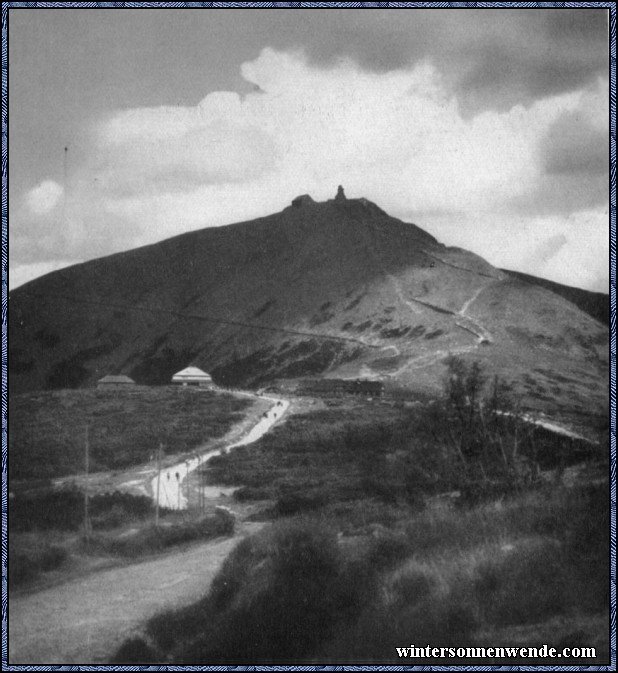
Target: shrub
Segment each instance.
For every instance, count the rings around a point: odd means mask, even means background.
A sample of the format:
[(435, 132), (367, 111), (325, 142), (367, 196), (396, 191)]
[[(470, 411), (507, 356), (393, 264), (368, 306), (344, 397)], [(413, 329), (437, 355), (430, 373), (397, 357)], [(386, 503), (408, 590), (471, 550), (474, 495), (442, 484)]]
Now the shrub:
[[(83, 524), (83, 506), (84, 492), (74, 487), (60, 490), (48, 489), (25, 493), (16, 492), (11, 500), (9, 522), (10, 532), (22, 532), (36, 530), (78, 530)], [(139, 521), (152, 515), (153, 506), (151, 499), (145, 496), (138, 496), (116, 491), (112, 493), (95, 495), (90, 498), (90, 507), (91, 523), (94, 529), (106, 529), (116, 527), (131, 521)], [(164, 515), (170, 511), (162, 509), (160, 513)]]
[(109, 538), (101, 537), (95, 538), (94, 547), (100, 547), (108, 552), (122, 556), (134, 557), (157, 552), (170, 547), (199, 539), (208, 539), (233, 533), (235, 524), (234, 516), (230, 513), (217, 510), (214, 515), (208, 515), (196, 520), (179, 523), (166, 523), (157, 527), (153, 525), (128, 531), (118, 536)]
[(394, 596), (394, 604), (402, 606), (415, 604), (430, 598), (436, 593), (438, 585), (438, 581), (434, 574), (429, 571), (424, 567), (415, 566), (408, 568), (394, 579), (391, 590)]
[(278, 499), (275, 505), (275, 513), (280, 516), (289, 516), (317, 509), (324, 506), (327, 502), (327, 498), (326, 494), (318, 492), (311, 492), (307, 493), (291, 493), (283, 495)]
[(149, 633), (161, 649), (172, 647), (174, 659), (189, 662), (249, 661), (256, 662), (296, 660), (310, 656), (334, 631), (338, 624), (354, 619), (367, 603), (375, 590), (375, 576), (367, 564), (361, 561), (347, 562), (341, 554), (333, 531), (313, 521), (295, 520), (275, 524), (272, 529), (242, 541), (227, 559), (204, 600), (184, 610), (160, 616), (150, 622)]
[(568, 605), (568, 595), (565, 589), (568, 585), (568, 578), (565, 572), (562, 547), (557, 541), (542, 539), (533, 539), (516, 542), (512, 550), (496, 554), (484, 560), (476, 567), (474, 581), (475, 600), (486, 623), (494, 625), (505, 625), (533, 623), (564, 612)]
[(31, 581), (37, 576), (38, 572), (36, 564), (32, 558), (26, 554), (12, 551), (9, 547), (8, 570), (8, 586), (11, 588)]
[(371, 541), (368, 557), (370, 562), (379, 570), (383, 570), (393, 566), (413, 553), (410, 538), (403, 532), (397, 532), (381, 527), (377, 529), (374, 529), (374, 536)]
[(36, 579), (40, 573), (54, 570), (60, 567), (65, 561), (68, 555), (66, 550), (58, 545), (48, 544), (43, 544), (39, 546), (16, 551), (12, 545), (9, 549), (8, 578), (9, 586), (13, 587), (29, 583)]
[(273, 494), (273, 489), (266, 487), (256, 487), (246, 486), (240, 488), (234, 492), (233, 497), (239, 502), (243, 502), (259, 500), (264, 500), (272, 498)]
[(157, 663), (158, 658), (154, 650), (141, 638), (137, 637), (126, 640), (120, 647), (113, 656), (110, 663), (115, 664), (150, 664)]

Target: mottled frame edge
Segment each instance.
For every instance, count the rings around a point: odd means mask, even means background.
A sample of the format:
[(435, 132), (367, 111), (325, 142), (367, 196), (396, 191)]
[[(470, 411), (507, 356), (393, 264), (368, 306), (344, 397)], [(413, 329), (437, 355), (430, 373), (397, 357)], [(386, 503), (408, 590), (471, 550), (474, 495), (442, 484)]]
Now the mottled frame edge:
[[(136, 671), (149, 670), (219, 671), (249, 670), (280, 671), (284, 670), (303, 671), (321, 670), (328, 671), (348, 670), (357, 671), (419, 671), (423, 670), (486, 671), (524, 670), (541, 671), (616, 671), (616, 5), (612, 2), (322, 2), (29, 2), (3, 2), (1, 4), (1, 70), (2, 74), (1, 95), (2, 135), (1, 141), (2, 303), (2, 565), (2, 594), (1, 609), (2, 631), (2, 664), (4, 669), (13, 671), (82, 670)], [(447, 667), (421, 666), (236, 666), (114, 666), (8, 665), (7, 617), (8, 609), (7, 574), (8, 549), (7, 532), (7, 401), (8, 389), (7, 366), (8, 266), (8, 33), (9, 8), (95, 8), (119, 9), (172, 8), (179, 9), (240, 8), (263, 9), (332, 8), (366, 9), (413, 8), (473, 9), (478, 8), (532, 8), (547, 9), (570, 8), (592, 8), (609, 10), (609, 104), (610, 228), (610, 370), (609, 375), (610, 397), (610, 492), (611, 496), (610, 519), (610, 664), (606, 666), (536, 666), (451, 666)]]

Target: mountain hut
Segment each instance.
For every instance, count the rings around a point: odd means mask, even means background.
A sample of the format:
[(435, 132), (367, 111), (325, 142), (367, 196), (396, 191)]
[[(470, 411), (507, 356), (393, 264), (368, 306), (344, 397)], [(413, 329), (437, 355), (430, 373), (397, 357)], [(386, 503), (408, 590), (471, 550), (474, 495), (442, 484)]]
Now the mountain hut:
[(209, 374), (198, 368), (193, 366), (189, 366), (173, 375), (172, 379), (172, 383), (179, 384), (183, 386), (212, 387), (214, 386), (212, 378)]
[(97, 389), (125, 389), (136, 385), (135, 381), (126, 375), (107, 375), (97, 381)]

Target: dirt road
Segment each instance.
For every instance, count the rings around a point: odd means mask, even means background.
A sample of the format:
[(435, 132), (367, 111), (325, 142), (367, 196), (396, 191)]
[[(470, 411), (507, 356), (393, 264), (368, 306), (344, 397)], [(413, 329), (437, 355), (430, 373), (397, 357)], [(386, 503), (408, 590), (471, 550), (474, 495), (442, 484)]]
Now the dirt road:
[[(265, 413), (240, 439), (231, 443), (225, 442), (222, 448), (211, 450), (204, 453), (196, 449), (196, 456), (184, 459), (177, 463), (165, 467), (158, 476), (152, 477), (150, 491), (155, 501), (158, 499), (161, 506), (170, 509), (187, 509), (189, 505), (185, 491), (185, 485), (190, 474), (211, 458), (233, 448), (250, 444), (257, 441), (264, 435), (277, 423), (281, 421), (290, 404), (287, 400), (262, 395), (261, 399), (272, 403), (272, 408)], [(256, 394), (236, 392), (235, 395), (245, 395), (256, 399)]]
[[(9, 635), (8, 646), (9, 664), (94, 664), (107, 662), (122, 642), (128, 637), (139, 632), (145, 621), (160, 611), (189, 604), (205, 594), (213, 578), (232, 549), (239, 541), (240, 536), (207, 542), (133, 565), (107, 570), (29, 595), (12, 596), (9, 605)], [(262, 524), (244, 524), (241, 535), (256, 531)]]
[[(125, 639), (138, 631), (150, 617), (163, 610), (187, 605), (206, 593), (213, 578), (240, 536), (257, 531), (264, 524), (244, 523), (239, 526), (240, 533), (232, 538), (204, 543), (154, 559), (132, 565), (105, 570), (32, 594), (11, 596), (8, 609), (9, 629), (9, 662), (13, 664), (92, 664), (106, 662)], [(276, 423), (281, 421), (290, 404), (287, 400), (265, 397), (274, 406), (249, 428), (244, 422), (239, 425), (244, 433), (232, 443), (224, 444), (229, 448), (249, 444), (260, 438)], [(164, 476), (165, 483), (169, 472), (184, 477), (199, 463), (184, 462), (170, 466)], [(137, 479), (133, 479), (124, 485), (142, 488), (149, 480), (147, 475)], [(177, 496), (178, 508), (186, 507), (186, 499)], [(229, 437), (237, 435), (239, 428), (235, 428)], [(220, 453), (220, 448), (209, 453), (213, 455)]]

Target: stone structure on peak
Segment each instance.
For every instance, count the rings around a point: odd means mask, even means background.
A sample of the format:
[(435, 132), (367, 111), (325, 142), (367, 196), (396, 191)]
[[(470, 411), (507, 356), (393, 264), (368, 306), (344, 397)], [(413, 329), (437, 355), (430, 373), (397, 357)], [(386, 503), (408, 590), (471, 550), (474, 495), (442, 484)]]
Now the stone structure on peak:
[(346, 201), (347, 199), (345, 195), (344, 188), (340, 185), (339, 184), (337, 191), (336, 198), (335, 196), (335, 201), (339, 202), (342, 201)]

